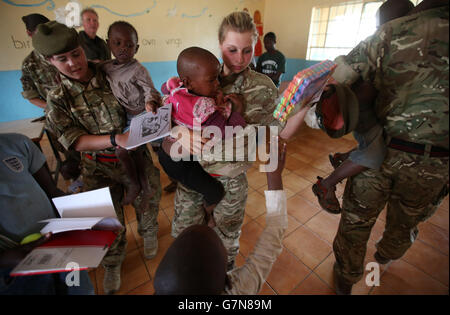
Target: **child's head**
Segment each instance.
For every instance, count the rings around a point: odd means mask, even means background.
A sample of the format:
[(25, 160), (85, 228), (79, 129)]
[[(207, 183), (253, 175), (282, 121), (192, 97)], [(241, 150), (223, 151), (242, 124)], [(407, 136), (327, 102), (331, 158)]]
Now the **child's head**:
[(117, 21), (109, 26), (107, 37), (108, 36), (107, 42), (112, 53), (118, 62), (122, 64), (131, 61), (139, 48), (138, 41), (138, 35), (136, 30), (130, 23), (123, 21)]
[(394, 19), (396, 19), (406, 15), (414, 8), (414, 4), (408, 0), (388, 0), (380, 6), (381, 7), (377, 10), (376, 17), (377, 28), (386, 23)]
[(214, 295), (221, 294), (224, 290), (226, 285), (229, 281), (226, 271), (227, 265), (227, 251), (217, 233), (212, 229), (205, 225), (195, 225), (187, 228), (179, 235), (167, 250), (158, 267), (155, 273), (154, 286), (156, 295), (173, 295), (177, 294), (188, 295)]
[(210, 51), (197, 47), (191, 47), (182, 51), (178, 57), (177, 64), (177, 72), (185, 87), (192, 93), (200, 96), (211, 97), (215, 97), (218, 91), (219, 87), (218, 77), (220, 72), (220, 64), (217, 58)]
[(276, 37), (275, 33), (271, 32), (268, 32), (264, 37), (264, 46), (267, 51), (270, 51), (275, 49), (276, 39)]

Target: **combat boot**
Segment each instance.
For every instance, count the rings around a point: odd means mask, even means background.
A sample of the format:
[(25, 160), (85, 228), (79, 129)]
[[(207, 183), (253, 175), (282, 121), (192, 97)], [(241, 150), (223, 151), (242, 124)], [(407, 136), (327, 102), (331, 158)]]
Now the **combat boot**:
[(113, 294), (119, 290), (121, 285), (121, 265), (115, 266), (105, 266), (104, 268), (105, 270), (103, 283), (104, 293), (108, 295)]
[(352, 288), (353, 284), (348, 281), (337, 274), (336, 269), (336, 262), (334, 265), (333, 271), (334, 281), (335, 291), (337, 295), (351, 295)]
[(150, 259), (154, 258), (157, 254), (158, 248), (158, 241), (156, 236), (148, 236), (144, 237), (144, 255), (146, 259)]

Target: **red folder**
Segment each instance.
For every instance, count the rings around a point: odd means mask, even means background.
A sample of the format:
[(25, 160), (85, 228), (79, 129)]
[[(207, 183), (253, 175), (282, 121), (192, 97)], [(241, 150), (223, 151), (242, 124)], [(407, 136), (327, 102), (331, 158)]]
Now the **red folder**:
[(65, 272), (76, 270), (84, 270), (90, 268), (96, 268), (100, 263), (109, 248), (114, 241), (117, 235), (112, 231), (90, 230), (77, 230), (53, 234), (50, 240), (33, 250), (14, 268), (10, 274), (12, 276), (18, 276), (44, 274), (50, 273)]

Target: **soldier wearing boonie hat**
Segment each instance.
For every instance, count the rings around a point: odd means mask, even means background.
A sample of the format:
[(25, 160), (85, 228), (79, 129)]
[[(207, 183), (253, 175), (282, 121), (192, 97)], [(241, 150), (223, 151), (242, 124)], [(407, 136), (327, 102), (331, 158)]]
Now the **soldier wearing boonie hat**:
[[(89, 63), (79, 43), (77, 32), (73, 29), (54, 21), (39, 25), (33, 40), (33, 46), (40, 52), (49, 57), (50, 62), (62, 73), (60, 85), (49, 93), (47, 99), (48, 105), (47, 122), (55, 132), (59, 141), (66, 149), (73, 148), (82, 153), (80, 168), (84, 183), (83, 190), (88, 191), (109, 186), (118, 220), (125, 226), (122, 202), (124, 191), (124, 185), (128, 179), (114, 153), (114, 148), (118, 145), (124, 146), (128, 138), (128, 134), (120, 134), (126, 123), (126, 114), (109, 87), (105, 74), (93, 63)], [(153, 164), (150, 154), (147, 149), (144, 153), (147, 157), (145, 167), (152, 196), (148, 196), (142, 191), (133, 203), (138, 223), (138, 231), (144, 240), (144, 255), (150, 259), (156, 255), (158, 246), (157, 239), (159, 202), (161, 194), (159, 171)], [(126, 231), (123, 227), (101, 263), (105, 269), (103, 288), (105, 293), (110, 294), (119, 290), (121, 282), (120, 277), (121, 266), (126, 254)]]
[(70, 28), (63, 24), (59, 23), (55, 21), (51, 21), (46, 23), (38, 25), (36, 32), (32, 38), (33, 47), (40, 53), (45, 56), (48, 57), (58, 54), (64, 53), (72, 50), (80, 46), (80, 44), (77, 31), (73, 28)]
[[(22, 74), (21, 79), (23, 91), (22, 96), (34, 105), (46, 110), (47, 105), (46, 101), (48, 92), (59, 84), (59, 72), (38, 50), (34, 49), (24, 60), (22, 64)], [(66, 180), (73, 179), (78, 179), (79, 173), (80, 153), (73, 150), (66, 150), (59, 144), (52, 131), (46, 125), (47, 134), (51, 143), (58, 151), (63, 153), (65, 157), (65, 161), (61, 165), (59, 171)], [(50, 22), (48, 18), (40, 14), (31, 14), (21, 17), (26, 27), (26, 32), (32, 39), (39, 25)]]

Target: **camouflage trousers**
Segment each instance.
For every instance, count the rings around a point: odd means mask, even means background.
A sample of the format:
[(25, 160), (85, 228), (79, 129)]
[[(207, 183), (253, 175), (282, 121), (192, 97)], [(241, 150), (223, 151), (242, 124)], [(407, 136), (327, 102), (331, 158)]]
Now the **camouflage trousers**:
[[(245, 173), (233, 178), (223, 176), (215, 178), (224, 185), (225, 195), (214, 210), (214, 218), (217, 226), (214, 229), (223, 242), (228, 252), (228, 263), (233, 263), (236, 256), (239, 250), (239, 240), (244, 217), (246, 203), (248, 191), (248, 184), (246, 175)], [(172, 223), (172, 236), (176, 237), (187, 227), (198, 224), (205, 224), (205, 215), (203, 205), (203, 197), (204, 196), (179, 184), (175, 195), (174, 216)]]
[(442, 199), (448, 184), (449, 158), (432, 158), (399, 151), (393, 149), (389, 149), (380, 171), (370, 169), (347, 180), (344, 196), (341, 218), (337, 234), (334, 240), (333, 247), (337, 264), (335, 270), (340, 276), (352, 283), (356, 283), (362, 278), (364, 270), (363, 262), (365, 257), (368, 239), (378, 216), (387, 203), (386, 227), (382, 237), (376, 244), (377, 250), (383, 257), (390, 259), (399, 259), (410, 247), (418, 235), (417, 225), (431, 216)]
[[(124, 185), (129, 181), (119, 162), (102, 162), (88, 159), (84, 154), (81, 162), (83, 181), (84, 185), (83, 190), (88, 191), (109, 186), (114, 206), (118, 219), (124, 227), (120, 232), (102, 261), (102, 265), (112, 266), (121, 264), (125, 258), (127, 241), (126, 236), (126, 227), (124, 219), (124, 210), (121, 203), (124, 195)], [(159, 169), (154, 166), (150, 153), (146, 149), (147, 160), (145, 170), (147, 174), (149, 186), (153, 195), (144, 197), (142, 192), (132, 204), (135, 209), (138, 223), (138, 233), (143, 237), (152, 237), (156, 238), (158, 227), (157, 218), (159, 210), (159, 204), (161, 196), (161, 189), (159, 173)], [(141, 211), (146, 208), (148, 211)]]

